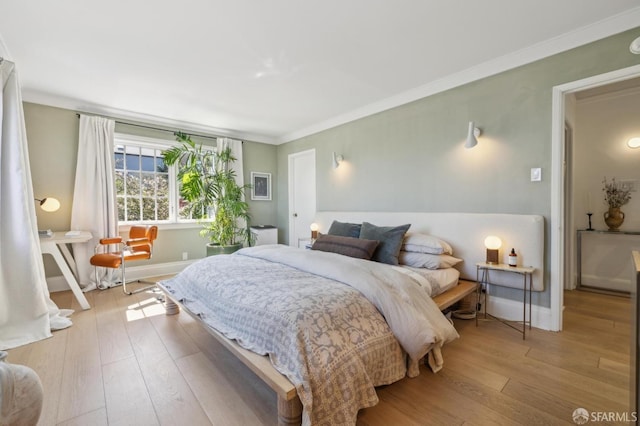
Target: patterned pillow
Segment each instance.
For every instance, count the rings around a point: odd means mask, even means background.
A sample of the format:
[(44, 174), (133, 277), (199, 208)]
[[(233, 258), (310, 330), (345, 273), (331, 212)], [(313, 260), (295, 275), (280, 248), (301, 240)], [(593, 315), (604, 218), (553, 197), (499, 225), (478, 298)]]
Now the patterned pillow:
[(378, 240), (380, 243), (373, 256), (372, 260), (393, 265), (398, 265), (398, 257), (405, 234), (411, 225), (409, 224), (393, 227), (380, 227), (364, 221), (361, 228), (360, 239)]
[(379, 242), (374, 240), (361, 239), (357, 238), (334, 235), (319, 234), (311, 249), (316, 250), (335, 253), (351, 257), (370, 260)]
[(331, 225), (327, 233), (327, 234), (348, 237), (358, 238), (360, 234), (361, 226), (360, 224), (341, 222), (334, 220)]

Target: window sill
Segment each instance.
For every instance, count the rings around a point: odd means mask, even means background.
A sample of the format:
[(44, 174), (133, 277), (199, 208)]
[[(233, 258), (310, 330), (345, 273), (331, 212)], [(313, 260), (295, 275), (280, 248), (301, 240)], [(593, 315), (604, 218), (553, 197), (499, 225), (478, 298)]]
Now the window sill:
[[(160, 230), (169, 230), (192, 229), (199, 229), (203, 228), (203, 224), (194, 222), (192, 223), (155, 223), (158, 228)], [(118, 226), (119, 233), (128, 233), (132, 225), (133, 224), (124, 224)], [(145, 225), (149, 224), (150, 225), (154, 223), (146, 223)]]

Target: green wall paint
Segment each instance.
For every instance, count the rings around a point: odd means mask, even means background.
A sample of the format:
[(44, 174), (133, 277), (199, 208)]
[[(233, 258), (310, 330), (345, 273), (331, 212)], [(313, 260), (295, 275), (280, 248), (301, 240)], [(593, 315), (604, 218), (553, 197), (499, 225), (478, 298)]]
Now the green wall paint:
[[(38, 229), (68, 230), (70, 226), (71, 211), (77, 156), (79, 122), (75, 111), (24, 102), (24, 106), (31, 170), (35, 197), (53, 196), (61, 201), (61, 209), (53, 214), (37, 209)], [(182, 253), (187, 251), (189, 259), (204, 258), (206, 240), (199, 236), (199, 226), (183, 229), (160, 229), (159, 236), (155, 244), (153, 259), (145, 264), (157, 264), (182, 260)], [(277, 170), (276, 163), (276, 146), (247, 141), (243, 144), (244, 170), (245, 182), (249, 183), (251, 171), (272, 173), (272, 182), (276, 182)], [(277, 191), (274, 186), (272, 201), (251, 201), (248, 195), (253, 224), (275, 224)], [(116, 124), (116, 132), (132, 134), (160, 139), (173, 140), (172, 133), (120, 124)], [(47, 277), (62, 275), (50, 256), (44, 256)], [(193, 138), (198, 142), (213, 144), (213, 139)]]
[[(640, 59), (628, 51), (629, 42), (640, 34), (639, 28), (446, 91), (285, 144), (278, 147), (278, 225), (281, 230), (280, 242), (288, 241), (287, 155), (312, 148), (316, 148), (317, 190), (317, 210), (322, 211), (340, 210), (353, 211), (389, 211), (468, 212), (538, 214), (546, 217), (546, 265), (550, 264), (549, 254), (551, 198), (551, 124), (552, 90), (554, 86), (638, 64)], [(477, 147), (467, 151), (463, 146), (469, 121), (474, 121), (483, 131)], [(536, 305), (549, 306), (549, 273), (547, 269), (545, 280), (546, 291), (533, 298)], [(334, 170), (330, 160), (332, 150), (345, 156), (345, 164)], [(530, 182), (531, 167), (542, 167), (543, 182)], [(522, 293), (509, 289), (497, 289), (502, 297), (519, 299)]]

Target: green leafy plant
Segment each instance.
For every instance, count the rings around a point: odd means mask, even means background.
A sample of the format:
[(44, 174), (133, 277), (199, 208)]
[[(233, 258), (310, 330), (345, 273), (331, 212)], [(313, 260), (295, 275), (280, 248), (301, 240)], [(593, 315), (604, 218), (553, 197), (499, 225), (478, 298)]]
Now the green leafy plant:
[(189, 203), (185, 210), (193, 217), (201, 219), (208, 218), (199, 235), (209, 238), (211, 242), (225, 246), (246, 242), (251, 243), (252, 236), (248, 226), (250, 218), (248, 205), (245, 199), (245, 192), (251, 185), (238, 185), (235, 180), (236, 176), (230, 165), (237, 160), (233, 155), (229, 147), (219, 152), (215, 152), (193, 142), (190, 136), (180, 132), (175, 133), (179, 145), (163, 151), (164, 162), (169, 165), (179, 164), (177, 177), (180, 183), (180, 195)]
[(613, 178), (609, 183), (604, 177), (603, 184), (603, 190), (605, 194), (604, 200), (610, 208), (618, 208), (628, 203), (631, 198), (630, 193), (630, 189), (619, 183)]

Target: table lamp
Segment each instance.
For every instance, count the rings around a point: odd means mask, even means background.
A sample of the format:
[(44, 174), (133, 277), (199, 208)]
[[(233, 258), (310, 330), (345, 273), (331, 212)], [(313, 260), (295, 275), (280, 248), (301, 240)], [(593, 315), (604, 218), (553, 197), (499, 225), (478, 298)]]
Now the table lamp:
[(310, 226), (312, 243), (313, 242), (317, 239), (318, 231), (319, 227), (317, 223), (312, 223)]
[(501, 247), (502, 243), (499, 237), (495, 236), (487, 236), (484, 242), (486, 249), (486, 264), (499, 264), (499, 248)]

